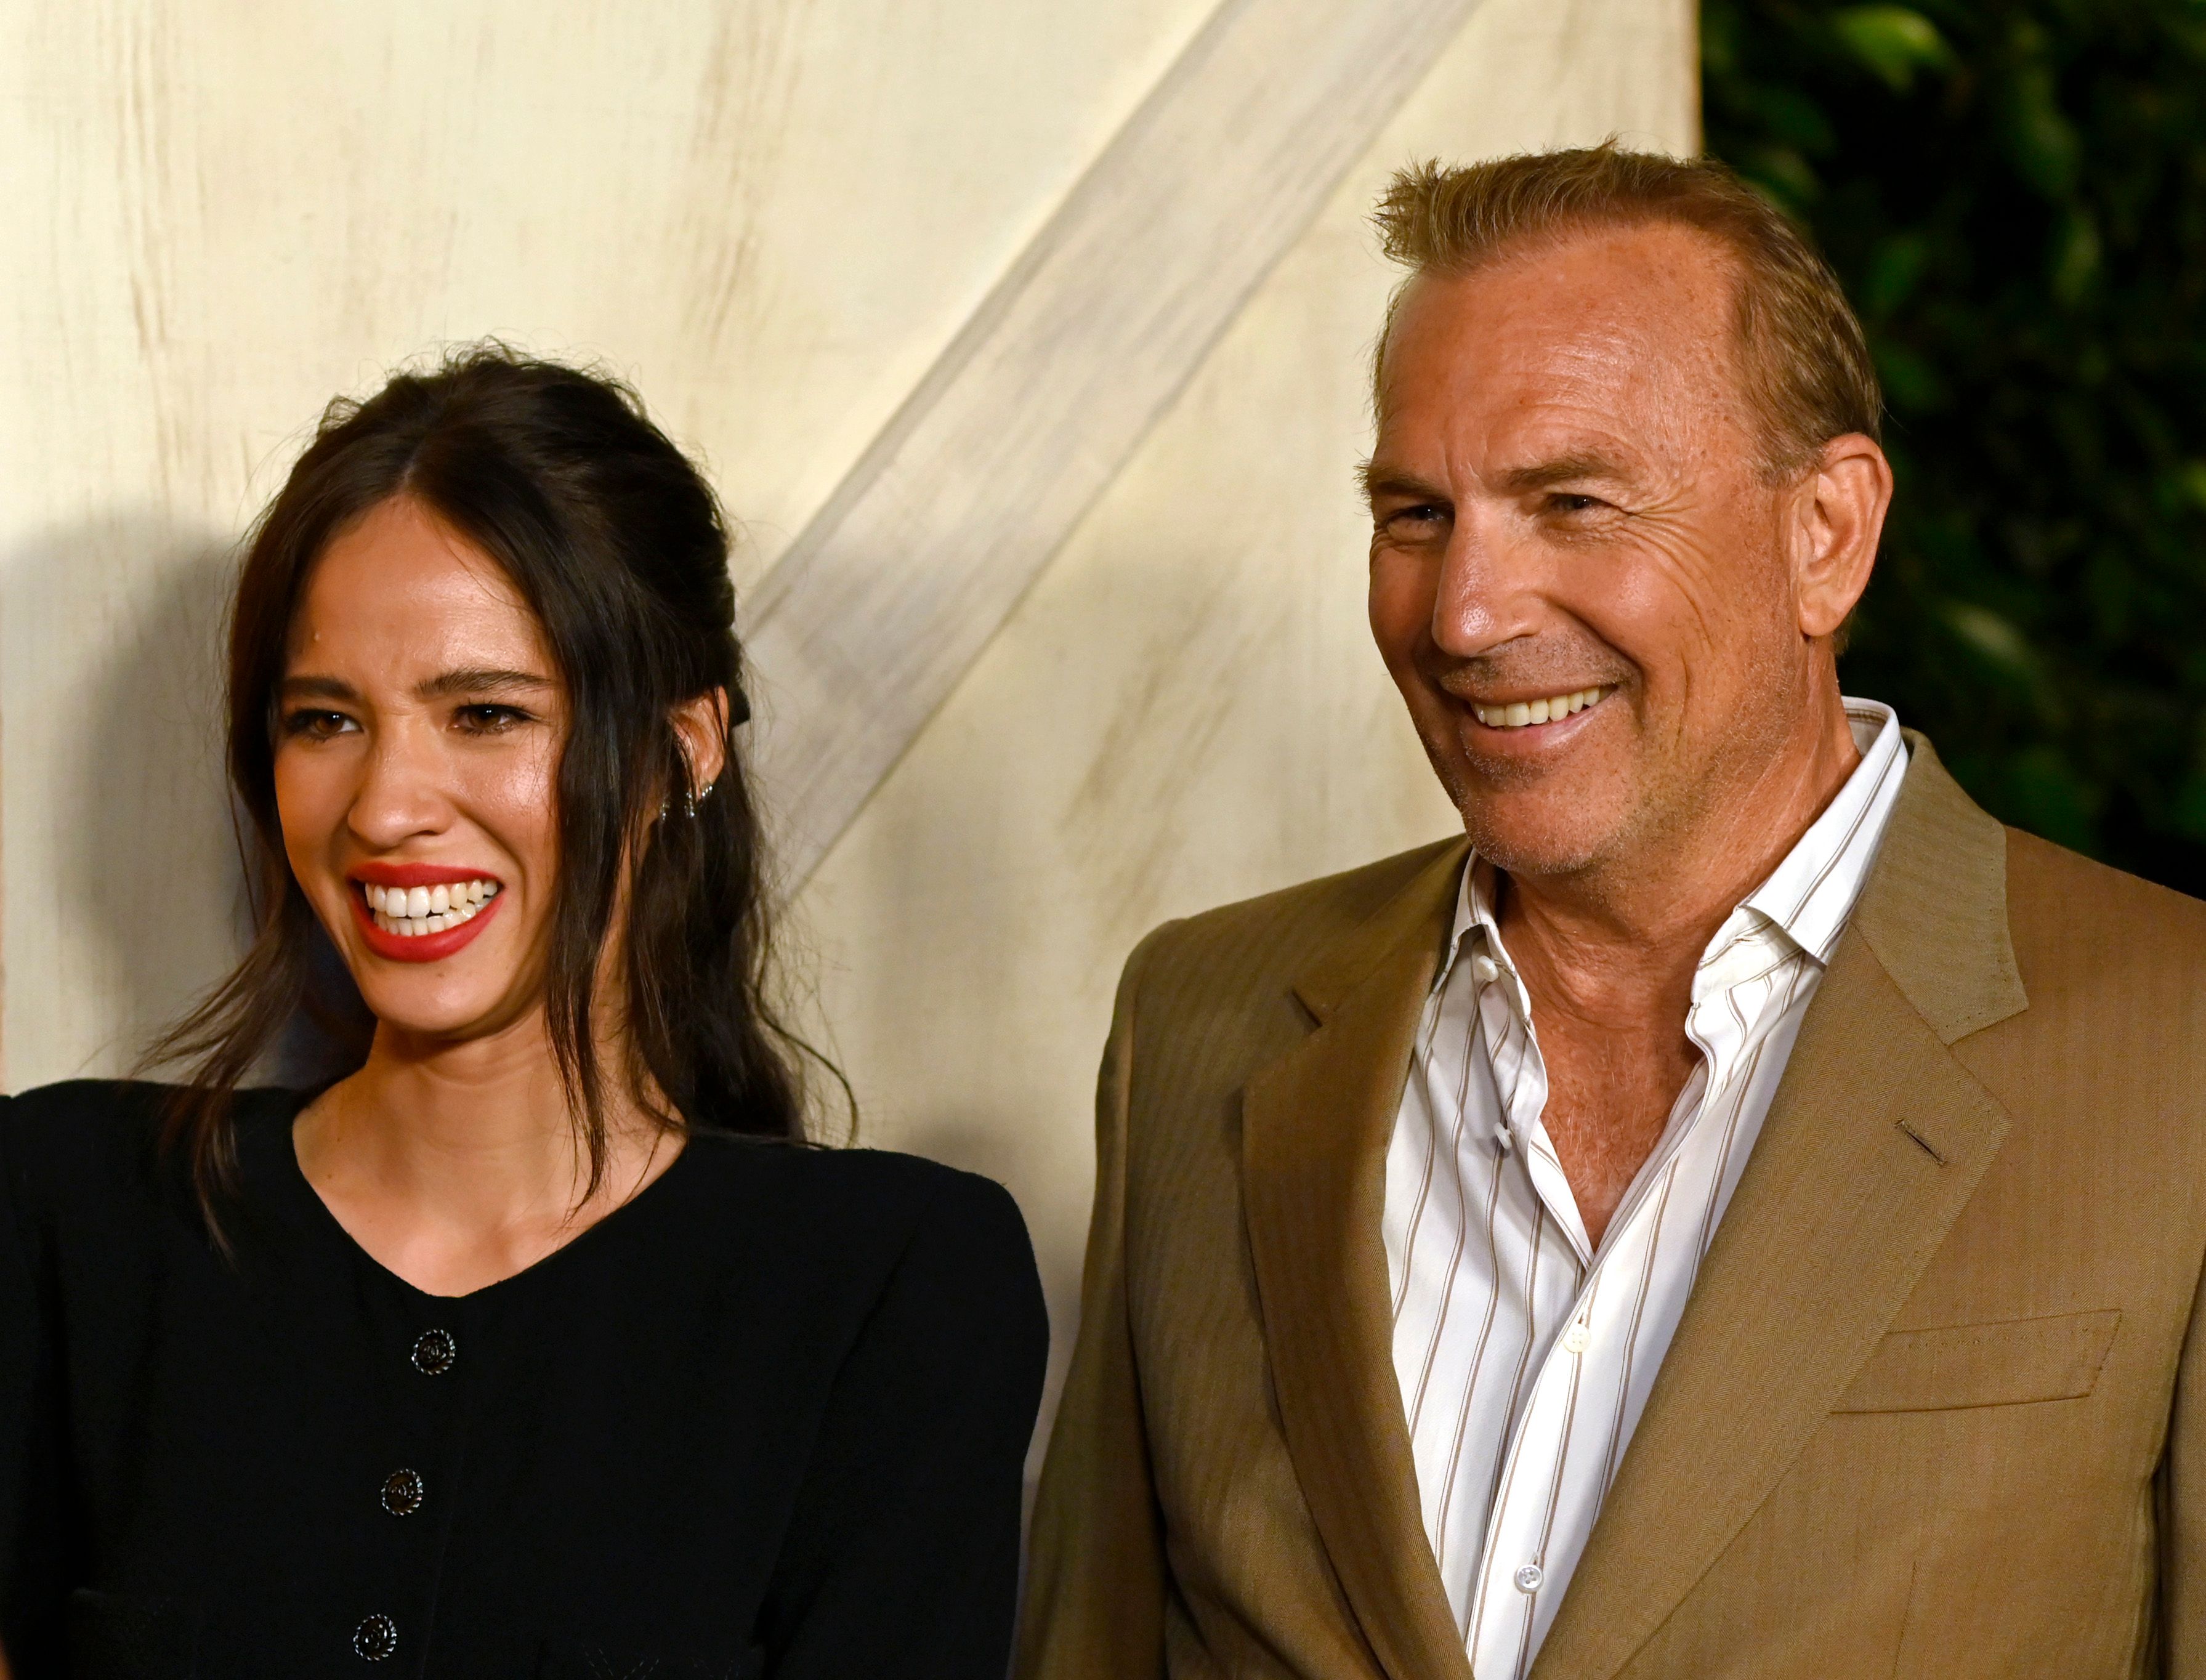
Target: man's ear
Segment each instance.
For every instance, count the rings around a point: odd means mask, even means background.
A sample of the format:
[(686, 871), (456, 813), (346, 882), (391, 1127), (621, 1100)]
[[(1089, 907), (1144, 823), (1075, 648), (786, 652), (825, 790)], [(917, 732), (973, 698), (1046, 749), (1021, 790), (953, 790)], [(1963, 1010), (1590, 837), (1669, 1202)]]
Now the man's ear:
[(695, 799), (713, 785), (725, 766), (728, 724), (728, 696), (725, 688), (717, 687), (676, 706), (671, 718), (689, 771), (689, 788), (676, 791)]
[(1792, 540), (1795, 591), (1801, 633), (1811, 640), (1830, 635), (1843, 625), (1869, 584), (1893, 490), (1893, 476), (1887, 459), (1877, 444), (1865, 434), (1849, 433), (1830, 440), (1801, 482), (1794, 504)]

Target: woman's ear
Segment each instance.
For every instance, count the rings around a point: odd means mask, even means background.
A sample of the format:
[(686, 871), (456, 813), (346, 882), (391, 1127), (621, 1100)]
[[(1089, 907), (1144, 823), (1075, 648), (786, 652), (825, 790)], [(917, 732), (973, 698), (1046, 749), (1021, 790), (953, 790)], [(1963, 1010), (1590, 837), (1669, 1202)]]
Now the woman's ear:
[(716, 783), (725, 766), (728, 721), (728, 696), (725, 688), (717, 687), (676, 706), (671, 717), (689, 773), (689, 787), (676, 791), (691, 800), (700, 798)]

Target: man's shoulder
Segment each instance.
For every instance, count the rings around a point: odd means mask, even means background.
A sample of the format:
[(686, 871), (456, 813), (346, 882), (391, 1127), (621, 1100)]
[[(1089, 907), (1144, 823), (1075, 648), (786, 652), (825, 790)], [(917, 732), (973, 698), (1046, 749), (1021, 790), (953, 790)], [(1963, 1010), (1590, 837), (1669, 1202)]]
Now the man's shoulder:
[(2071, 954), (2096, 949), (2108, 966), (2149, 977), (2206, 978), (2206, 902), (2097, 861), (2016, 828), (2007, 828), (2007, 910), (2018, 943), (2054, 943)]
[(1289, 980), (1386, 909), (1449, 855), (1464, 851), (1466, 842), (1458, 835), (1351, 869), (1209, 909), (1161, 926), (1142, 940), (1128, 968), (1150, 983), (1175, 986), (1213, 980), (1236, 989), (1282, 977)]
[(2063, 1066), (2092, 1069), (2091, 1077), (2127, 1088), (2137, 1080), (2154, 1081), (2179, 1068), (2188, 1076), (2206, 1066), (2206, 903), (2020, 831), (2008, 831), (2006, 862), (2008, 930), (2027, 1007), (2005, 1028), (2008, 1036), (2059, 1047)]

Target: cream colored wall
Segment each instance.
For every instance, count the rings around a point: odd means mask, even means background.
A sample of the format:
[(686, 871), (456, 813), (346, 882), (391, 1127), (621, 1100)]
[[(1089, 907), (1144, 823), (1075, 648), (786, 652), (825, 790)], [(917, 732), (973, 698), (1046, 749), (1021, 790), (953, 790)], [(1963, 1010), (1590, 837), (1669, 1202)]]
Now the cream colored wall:
[(1052, 1403), (1071, 1343), (1092, 1177), (1092, 1090), (1120, 963), (1140, 934), (1163, 920), (1369, 861), (1448, 833), (1456, 826), (1368, 637), (1362, 610), (1366, 534), (1351, 476), (1369, 443), (1365, 363), (1392, 276), (1374, 254), (1364, 217), (1390, 170), (1414, 157), (1469, 158), (1621, 134), (1631, 143), (1685, 152), (1697, 140), (1691, 9), (1678, 0), (1488, 0), (1213, 352), (1184, 394), (814, 878), (800, 908), (818, 951), (822, 1012), (864, 1108), (868, 1140), (965, 1165), (1011, 1184), (1031, 1225), (1052, 1305)]
[(601, 358), (636, 383), (677, 437), (699, 448), (753, 538), (738, 564), (753, 577), (781, 551), (1207, 14), (1207, 0), (1007, 5), (987, 0), (396, 0), (396, 3), (268, 5), (248, 0), (0, 0), (0, 858), (6, 986), (0, 1042), (10, 1087), (124, 1064), (147, 1028), (220, 968), (231, 948), (234, 885), (208, 700), (224, 550), (277, 482), (319, 406), (428, 346), (493, 332), (546, 352)]
[[(28, 46), (0, 62), (0, 199), (20, 209), (0, 262), (0, 1040), (9, 1088), (124, 1063), (136, 1039), (223, 966), (236, 913), (210, 703), (224, 550), (277, 480), (319, 402), (432, 343), (498, 331), (536, 349), (601, 357), (633, 378), (751, 527), (742, 580), (772, 561), (1206, 14), (1204, 0), (1007, 5), (1001, 0), (673, 0), (652, 7), (491, 3), (348, 8), (0, 0), (0, 21)], [(867, 1141), (969, 1165), (1011, 1184), (1034, 1227), (1063, 1356), (1070, 1343), (1089, 1183), (1090, 1087), (1119, 962), (1157, 920), (1374, 857), (1447, 831), (1451, 821), (1365, 637), (1353, 468), (1368, 443), (1362, 366), (1388, 283), (1361, 218), (1388, 170), (1414, 155), (1464, 158), (1608, 134), (1682, 150), (1694, 129), (1690, 0), (1488, 0), (1204, 363), (1193, 382), (812, 879), (798, 904), (822, 1026), (865, 1105)]]

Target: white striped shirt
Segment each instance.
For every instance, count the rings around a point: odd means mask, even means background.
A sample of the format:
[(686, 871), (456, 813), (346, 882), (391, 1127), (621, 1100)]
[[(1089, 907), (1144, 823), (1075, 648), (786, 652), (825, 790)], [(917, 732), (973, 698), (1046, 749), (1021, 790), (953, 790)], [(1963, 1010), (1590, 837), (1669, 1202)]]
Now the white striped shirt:
[(1393, 1291), (1393, 1349), (1428, 1537), (1478, 1680), (1513, 1680), (1527, 1673), (1559, 1607), (1666, 1354), (1702, 1260), (1761, 1129), (1804, 1016), (1866, 877), (1907, 766), (1895, 716), (1878, 703), (1845, 702), (1863, 761), (1769, 879), (1731, 914), (1697, 966), (1685, 1026), (1702, 1057), (1595, 1252), (1543, 1121), (1547, 1079), (1524, 987), (1505, 951), (1494, 912), (1492, 867), (1475, 859), (1465, 869), (1450, 948), (1427, 1007), (1388, 1154), (1383, 1232)]

